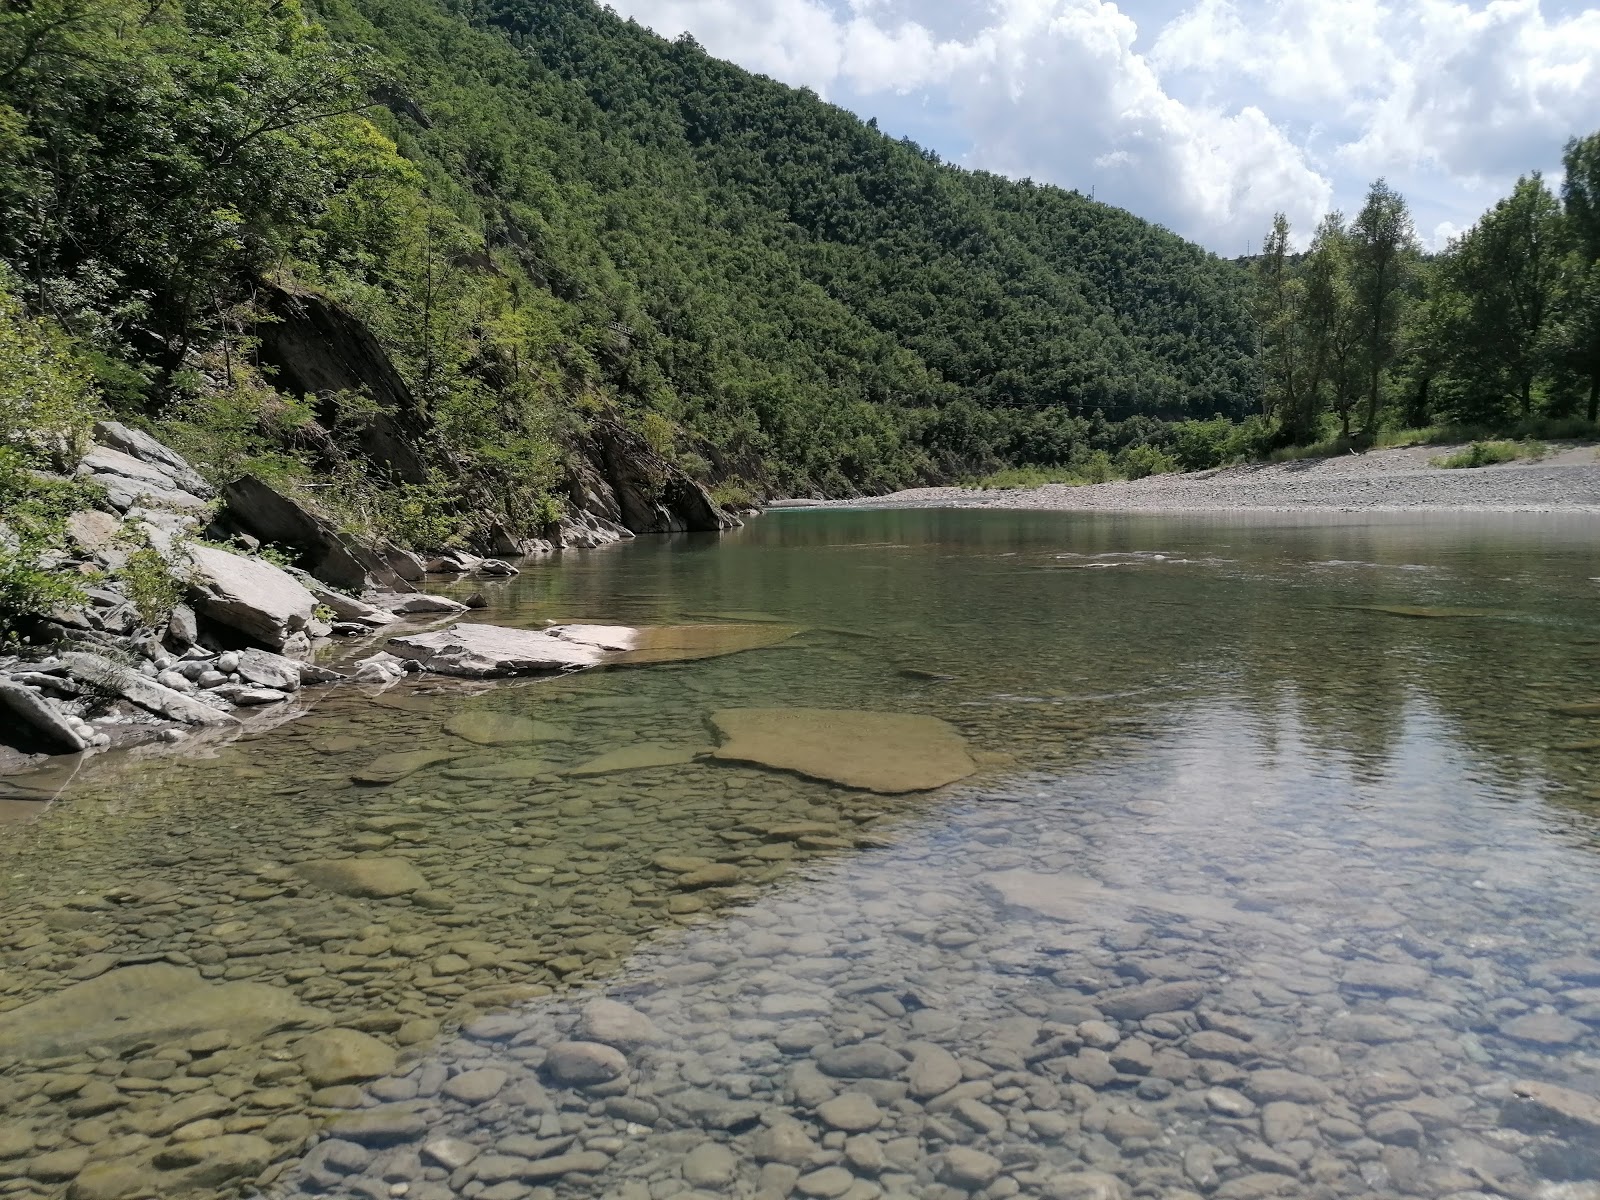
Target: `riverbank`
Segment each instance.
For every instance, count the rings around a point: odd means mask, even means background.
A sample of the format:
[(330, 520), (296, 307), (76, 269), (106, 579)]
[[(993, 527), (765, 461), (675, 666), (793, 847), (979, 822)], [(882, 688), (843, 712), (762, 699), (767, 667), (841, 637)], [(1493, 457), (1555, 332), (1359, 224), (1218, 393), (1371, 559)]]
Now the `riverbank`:
[(1451, 454), (1461, 447), (1439, 446), (1410, 447), (1329, 458), (1270, 464), (1253, 464), (1094, 485), (1049, 484), (1030, 489), (918, 488), (866, 499), (823, 502), (830, 507), (947, 507), (1037, 510), (1156, 512), (1298, 511), (1307, 512), (1555, 512), (1600, 514), (1600, 456), (1593, 445), (1562, 445), (1544, 459), (1469, 469), (1446, 469), (1431, 465), (1431, 460)]

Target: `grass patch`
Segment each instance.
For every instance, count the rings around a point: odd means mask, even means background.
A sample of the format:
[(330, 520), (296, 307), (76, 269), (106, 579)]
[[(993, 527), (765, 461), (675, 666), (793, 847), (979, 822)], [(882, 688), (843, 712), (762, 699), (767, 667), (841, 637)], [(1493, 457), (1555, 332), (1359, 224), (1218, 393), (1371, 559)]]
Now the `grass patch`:
[(1505, 463), (1523, 459), (1539, 460), (1548, 453), (1548, 447), (1541, 442), (1531, 440), (1520, 442), (1502, 440), (1498, 441), (1475, 441), (1453, 454), (1430, 459), (1430, 464), (1436, 467), (1448, 469), (1469, 469)]

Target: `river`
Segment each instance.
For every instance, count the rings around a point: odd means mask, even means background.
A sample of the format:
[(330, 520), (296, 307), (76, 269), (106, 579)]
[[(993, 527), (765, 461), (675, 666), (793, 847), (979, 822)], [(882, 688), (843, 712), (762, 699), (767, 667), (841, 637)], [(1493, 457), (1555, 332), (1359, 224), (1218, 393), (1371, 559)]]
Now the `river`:
[[(0, 1197), (224, 1195), (257, 1182), (271, 1194), (498, 1200), (550, 1197), (1046, 1197), (1513, 1197), (1588, 1200), (1600, 1195), (1600, 611), (1600, 530), (1578, 517), (1167, 517), (931, 510), (774, 512), (729, 535), (651, 540), (536, 564), (490, 593), (487, 620), (765, 624), (783, 640), (742, 654), (492, 686), (406, 685), (375, 696), (336, 688), (296, 721), (186, 754), (134, 754), (95, 763), (31, 820), (0, 826)], [(906, 713), (942, 718), (964, 735), (980, 770), (949, 788), (890, 797), (708, 757), (712, 712), (753, 707)], [(440, 759), (384, 787), (352, 781), (378, 755), (424, 750)], [(479, 745), (458, 735), (488, 714), (533, 719), (531, 743)]]

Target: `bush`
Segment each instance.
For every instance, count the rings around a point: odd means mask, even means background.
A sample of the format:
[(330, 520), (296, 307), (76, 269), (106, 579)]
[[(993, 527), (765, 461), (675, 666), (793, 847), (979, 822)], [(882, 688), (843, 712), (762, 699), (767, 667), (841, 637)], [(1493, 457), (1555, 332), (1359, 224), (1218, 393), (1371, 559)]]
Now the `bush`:
[(1115, 461), (1116, 468), (1124, 477), (1131, 480), (1164, 473), (1171, 473), (1179, 470), (1179, 464), (1173, 457), (1151, 445), (1132, 445), (1121, 451)]
[(65, 519), (71, 512), (94, 505), (97, 492), (89, 484), (35, 474), (19, 448), (0, 445), (0, 642), (14, 640), (25, 621), (58, 606), (82, 603), (83, 596), (75, 576), (55, 569), (55, 559), (65, 543)]
[(5, 271), (0, 267), (0, 446), (17, 451), (30, 466), (66, 465), (77, 460), (87, 448), (92, 427), (100, 412), (88, 369), (69, 349), (64, 337), (47, 324), (28, 318), (7, 288)]
[(1507, 441), (1476, 441), (1456, 453), (1431, 459), (1431, 465), (1447, 469), (1469, 469), (1510, 462), (1522, 458), (1542, 458), (1547, 450), (1541, 443), (1531, 442), (1519, 443)]

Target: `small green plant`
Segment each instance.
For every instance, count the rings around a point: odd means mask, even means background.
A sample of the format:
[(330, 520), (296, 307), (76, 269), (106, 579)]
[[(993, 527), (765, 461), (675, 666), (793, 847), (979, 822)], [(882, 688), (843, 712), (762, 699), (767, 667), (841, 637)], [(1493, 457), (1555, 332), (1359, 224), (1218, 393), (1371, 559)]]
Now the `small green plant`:
[(1447, 469), (1469, 469), (1511, 462), (1524, 458), (1540, 459), (1549, 451), (1542, 443), (1532, 442), (1519, 443), (1508, 441), (1475, 441), (1455, 453), (1430, 459), (1431, 466)]
[(142, 624), (147, 627), (156, 626), (168, 618), (183, 596), (183, 587), (166, 560), (143, 535), (129, 535), (140, 542), (116, 573), (126, 595), (133, 604)]
[(759, 506), (759, 500), (755, 492), (743, 481), (732, 480), (710, 487), (711, 498), (723, 509), (751, 509)]
[(1115, 461), (1118, 471), (1127, 479), (1134, 480), (1157, 474), (1177, 472), (1179, 463), (1171, 456), (1153, 446), (1147, 445), (1132, 445), (1120, 452)]

